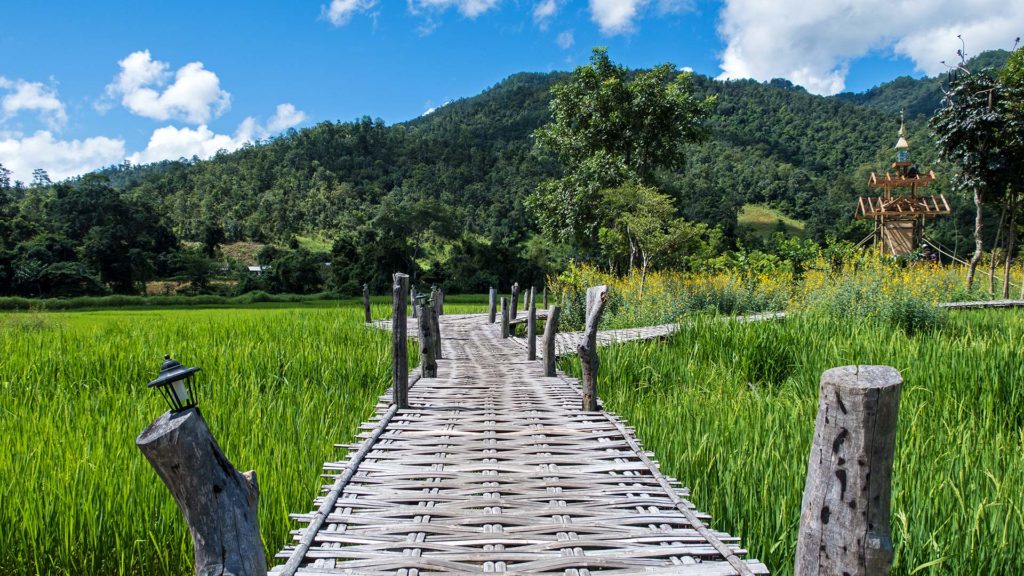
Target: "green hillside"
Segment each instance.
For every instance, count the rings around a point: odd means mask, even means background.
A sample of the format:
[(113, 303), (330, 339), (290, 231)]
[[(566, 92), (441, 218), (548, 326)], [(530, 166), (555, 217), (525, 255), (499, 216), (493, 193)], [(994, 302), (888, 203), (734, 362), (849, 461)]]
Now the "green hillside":
[[(198, 243), (212, 256), (218, 246), (243, 241), (313, 249), (303, 258), (334, 264), (324, 287), (350, 292), (368, 280), (375, 289), (384, 289), (389, 272), (403, 268), (425, 282), (441, 281), (458, 290), (478, 290), (512, 279), (536, 281), (575, 254), (540, 239), (522, 204), (541, 179), (559, 175), (560, 166), (533, 153), (532, 132), (548, 120), (549, 89), (567, 74), (517, 73), (478, 95), (453, 102), (428, 115), (391, 126), (367, 117), (348, 122), (325, 122), (206, 160), (185, 159), (144, 166), (115, 166), (64, 184), (36, 188), (12, 187), (0, 197), (0, 226), (9, 229), (0, 245), (0, 292), (38, 295), (91, 292), (103, 286), (126, 290), (149, 278), (191, 274), (198, 260), (169, 247), (182, 242)], [(922, 111), (907, 121), (915, 158), (925, 166), (934, 166), (935, 153), (924, 112), (940, 95), (941, 78), (898, 79), (860, 95), (816, 96), (785, 81), (721, 81), (695, 76), (694, 91), (718, 99), (709, 124), (711, 140), (691, 147), (685, 171), (659, 174), (659, 188), (673, 196), (682, 216), (721, 228), (727, 247), (735, 241), (740, 208), (755, 203), (805, 223), (804, 236), (822, 242), (828, 236), (860, 240), (864, 225), (851, 220), (855, 198), (864, 192), (867, 173), (888, 163), (899, 120), (893, 108), (903, 102)], [(91, 224), (69, 221), (100, 208), (133, 214), (132, 224), (150, 236), (135, 260), (116, 269), (102, 270), (103, 255), (117, 246), (83, 247)], [(941, 239), (970, 234), (970, 213), (938, 224), (934, 234)], [(281, 278), (265, 289), (295, 290), (300, 280)], [(90, 221), (108, 232), (126, 221)], [(48, 294), (31, 286), (61, 286)], [(942, 178), (934, 191), (949, 191)], [(142, 231), (122, 230), (127, 237)], [(88, 205), (100, 197), (104, 205)]]

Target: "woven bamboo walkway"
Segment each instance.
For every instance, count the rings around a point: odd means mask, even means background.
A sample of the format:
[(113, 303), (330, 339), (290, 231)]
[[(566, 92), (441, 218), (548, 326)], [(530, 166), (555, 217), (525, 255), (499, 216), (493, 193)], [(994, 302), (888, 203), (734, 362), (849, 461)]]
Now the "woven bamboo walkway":
[(311, 513), (293, 516), (308, 527), (294, 533), (296, 544), (277, 555), (289, 562), (272, 570), (272, 574), (347, 574), (415, 576), (446, 573), (607, 574), (751, 575), (769, 573), (762, 563), (745, 559), (737, 538), (709, 529), (707, 515), (697, 511), (678, 482), (663, 475), (626, 424), (611, 413), (582, 411), (578, 382), (567, 377), (545, 378), (541, 361), (528, 361), (522, 348), (510, 339), (501, 339), (498, 325), (487, 324), (486, 314), (441, 316), (443, 354), (437, 378), (423, 379), (413, 372), (409, 409), (397, 410), (385, 395), (345, 460), (324, 465), (330, 482)]

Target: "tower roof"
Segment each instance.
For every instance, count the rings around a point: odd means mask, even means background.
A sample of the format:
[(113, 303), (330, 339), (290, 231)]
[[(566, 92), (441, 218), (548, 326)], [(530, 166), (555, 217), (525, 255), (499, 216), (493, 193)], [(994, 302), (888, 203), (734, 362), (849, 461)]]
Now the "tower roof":
[(899, 135), (898, 141), (895, 146), (895, 149), (899, 150), (903, 149), (904, 150), (909, 148), (909, 145), (905, 137), (906, 135), (905, 127), (904, 122), (904, 115), (901, 109), (901, 123), (898, 135)]

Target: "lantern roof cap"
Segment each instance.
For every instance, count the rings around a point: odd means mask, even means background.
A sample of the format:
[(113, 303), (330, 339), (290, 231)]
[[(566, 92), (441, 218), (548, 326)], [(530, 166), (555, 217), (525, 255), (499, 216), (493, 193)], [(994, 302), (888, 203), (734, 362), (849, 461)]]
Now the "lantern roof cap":
[(148, 383), (149, 387), (168, 385), (176, 381), (183, 380), (201, 370), (197, 367), (191, 368), (185, 367), (168, 355), (165, 355), (158, 377), (154, 380)]

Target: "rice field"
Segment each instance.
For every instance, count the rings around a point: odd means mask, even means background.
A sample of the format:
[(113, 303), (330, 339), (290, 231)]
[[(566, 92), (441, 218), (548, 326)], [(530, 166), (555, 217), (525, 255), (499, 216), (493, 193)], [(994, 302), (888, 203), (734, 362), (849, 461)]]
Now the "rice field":
[[(941, 327), (909, 336), (899, 329), (885, 329), (874, 322), (836, 319), (821, 315), (798, 315), (789, 320), (750, 324), (705, 320), (690, 324), (668, 342), (631, 343), (606, 350), (602, 355), (600, 394), (607, 408), (629, 419), (648, 448), (661, 458), (662, 469), (693, 489), (692, 501), (714, 517), (714, 528), (741, 536), (746, 547), (778, 576), (792, 574), (802, 493), (817, 407), (817, 385), (821, 373), (831, 367), (855, 364), (883, 364), (897, 367), (904, 376), (894, 471), (892, 522), (895, 562), (892, 574), (950, 575), (1017, 574), (1024, 565), (1024, 363), (1020, 362), (1024, 338), (1024, 312), (1012, 311), (951, 312)], [(562, 359), (562, 368), (578, 375), (578, 359)]]
[[(191, 541), (176, 506), (133, 442), (137, 434), (166, 407), (144, 384), (154, 377), (164, 353), (199, 367), (198, 394), (203, 413), (229, 459), (240, 470), (257, 469), (261, 488), (260, 521), (268, 558), (282, 548), (293, 526), (286, 514), (308, 509), (319, 488), (322, 461), (341, 457), (331, 444), (350, 442), (390, 379), (389, 335), (363, 327), (361, 304), (351, 301), (331, 304), (233, 308), (0, 314), (0, 436), (7, 446), (0, 454), (0, 571), (12, 574), (144, 574), (185, 576), (191, 572)], [(778, 575), (790, 574), (808, 451), (814, 424), (818, 376), (829, 367), (857, 363), (890, 364), (905, 374), (893, 497), (893, 535), (897, 550), (894, 574), (994, 574), (1012, 572), (1024, 564), (1024, 365), (1019, 360), (1024, 334), (1024, 314), (1018, 311), (951, 312), (943, 322), (909, 335), (901, 328), (813, 313), (798, 314), (783, 322), (740, 324), (698, 318), (668, 342), (635, 343), (602, 350), (601, 394), (610, 408), (628, 419), (668, 473), (692, 488), (695, 504), (715, 516), (714, 527), (742, 536), (745, 545)], [(482, 298), (449, 299), (447, 312), (483, 311)], [(374, 317), (388, 317), (390, 303), (376, 302)], [(578, 362), (566, 358), (562, 368), (578, 373)]]

